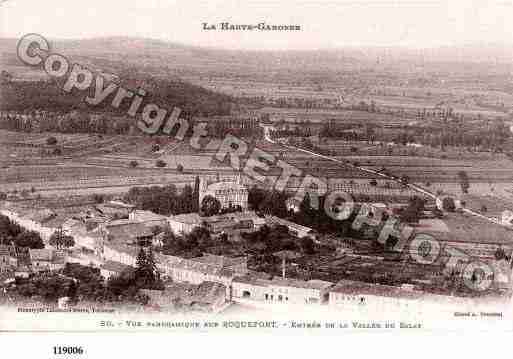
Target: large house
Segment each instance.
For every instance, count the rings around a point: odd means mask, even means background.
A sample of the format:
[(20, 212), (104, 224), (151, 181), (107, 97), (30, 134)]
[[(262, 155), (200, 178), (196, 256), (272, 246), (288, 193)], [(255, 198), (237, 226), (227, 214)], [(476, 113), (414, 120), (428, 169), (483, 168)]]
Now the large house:
[(334, 287), (329, 291), (329, 304), (336, 307), (353, 309), (366, 307), (381, 310), (395, 310), (408, 307), (423, 297), (424, 293), (412, 289), (407, 287), (399, 287), (347, 280), (342, 280)]
[(17, 255), (16, 254), (16, 250), (14, 246), (2, 245), (0, 245), (0, 273), (3, 272), (10, 271), (17, 267), (18, 263)]
[(53, 249), (30, 249), (29, 251), (32, 270), (36, 272), (55, 270), (61, 269), (65, 266), (66, 260), (66, 256), (62, 251), (58, 251)]
[(168, 217), (154, 213), (154, 212), (143, 210), (134, 210), (128, 214), (128, 219), (133, 222), (139, 222), (143, 224), (147, 227), (153, 228), (154, 227), (159, 227), (163, 228), (167, 226), (168, 222)]
[(81, 220), (72, 218), (65, 221), (62, 225), (62, 229), (65, 234), (73, 237), (75, 242), (75, 247), (87, 252), (93, 252), (97, 249), (98, 241), (102, 241), (102, 234), (97, 228), (93, 230), (88, 230), (88, 224)]
[(108, 242), (121, 243), (137, 245), (146, 245), (152, 242), (154, 235), (151, 228), (145, 225), (141, 222), (128, 219), (120, 219), (118, 220), (113, 220), (105, 223), (100, 226), (102, 232)]
[(211, 196), (217, 199), (221, 203), (221, 208), (238, 207), (244, 210), (248, 208), (248, 196), (249, 192), (242, 182), (242, 177), (239, 175), (235, 181), (218, 182), (210, 184), (208, 184), (205, 178), (200, 178), (199, 201), (200, 208), (203, 200), (206, 196)]
[(505, 210), (502, 214), (500, 219), (500, 223), (506, 226), (513, 226), (513, 212), (509, 210)]
[(202, 217), (196, 213), (189, 213), (172, 216), (167, 219), (170, 227), (175, 234), (188, 234), (195, 228), (205, 226), (213, 235), (217, 235), (224, 233), (231, 235), (237, 232), (249, 232), (257, 230), (266, 224), (266, 220), (256, 215), (255, 211), (245, 211), (241, 212), (237, 212), (229, 213), (207, 217)]
[(299, 280), (282, 278), (264, 279), (251, 276), (246, 276), (233, 279), (233, 298), (236, 300), (250, 300), (260, 302), (272, 303), (307, 304), (322, 304), (328, 302), (329, 294), (329, 289), (334, 283), (318, 280), (303, 281)]
[(185, 214), (181, 214), (168, 217), (168, 222), (171, 229), (175, 234), (188, 234), (195, 228), (201, 227), (205, 219), (197, 213), (187, 213)]

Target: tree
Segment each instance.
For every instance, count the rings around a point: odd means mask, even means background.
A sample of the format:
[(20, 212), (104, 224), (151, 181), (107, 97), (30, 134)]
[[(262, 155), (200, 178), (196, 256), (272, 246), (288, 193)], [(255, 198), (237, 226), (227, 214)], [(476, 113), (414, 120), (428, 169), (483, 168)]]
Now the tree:
[(156, 166), (159, 167), (165, 167), (167, 166), (166, 162), (163, 162), (165, 161), (159, 159), (159, 160), (156, 161)]
[(136, 168), (138, 166), (138, 162), (134, 160), (133, 160), (129, 162), (129, 166), (132, 168)]
[(221, 208), (221, 204), (218, 199), (212, 196), (208, 195), (203, 198), (203, 199), (201, 203), (201, 211), (202, 215), (207, 216), (211, 216), (219, 213), (219, 212)]
[(152, 249), (151, 246), (146, 249), (142, 247), (140, 249), (136, 259), (135, 280), (138, 286), (142, 288), (153, 288), (156, 284), (159, 278)]
[(177, 171), (181, 173), (182, 173), (184, 169), (183, 165), (179, 164), (177, 166)]
[(95, 203), (99, 204), (104, 202), (105, 200), (105, 196), (101, 194), (93, 194), (92, 198)]
[(47, 145), (52, 146), (56, 145), (58, 141), (57, 140), (55, 137), (51, 136), (52, 137), (48, 137), (46, 140)]
[(305, 254), (315, 254), (314, 243), (311, 237), (307, 236), (306, 236), (300, 239), (300, 245), (301, 251)]
[(459, 179), (462, 192), (466, 194), (468, 191), (470, 185), (468, 176), (466, 172), (464, 171), (459, 171), (458, 173), (458, 177)]
[(444, 211), (450, 212), (454, 212), (456, 208), (456, 206), (453, 198), (449, 197), (444, 197), (444, 199), (442, 201), (442, 207)]
[(75, 243), (73, 236), (65, 235), (61, 228), (52, 234), (49, 241), (49, 244), (57, 248), (57, 249), (73, 247)]
[(502, 247), (498, 247), (500, 248), (497, 248), (494, 255), (496, 259), (497, 260), (501, 260), (506, 258), (507, 256), (505, 251)]
[(200, 184), (200, 180), (199, 176), (196, 176), (195, 179), (193, 191), (193, 202), (194, 200), (193, 211), (195, 212), (199, 212), (199, 198)]
[(425, 201), (421, 197), (415, 196), (410, 199), (408, 206), (401, 212), (400, 216), (400, 220), (405, 222), (412, 223), (418, 223), (419, 221), (420, 215), (424, 209)]
[(45, 247), (43, 242), (39, 234), (35, 231), (31, 231), (21, 230), (21, 232), (15, 237), (14, 242), (16, 246), (21, 247), (27, 247), (33, 249), (42, 249)]

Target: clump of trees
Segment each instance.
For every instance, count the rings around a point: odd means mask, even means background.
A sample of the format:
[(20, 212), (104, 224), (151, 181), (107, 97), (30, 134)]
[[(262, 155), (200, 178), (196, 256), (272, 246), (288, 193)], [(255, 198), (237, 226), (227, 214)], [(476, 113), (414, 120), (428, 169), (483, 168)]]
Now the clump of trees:
[(444, 197), (442, 201), (442, 209), (445, 211), (450, 212), (454, 212), (456, 209), (456, 205), (454, 199), (450, 197)]
[(124, 197), (124, 200), (134, 205), (138, 208), (143, 210), (147, 210), (164, 215), (198, 212), (198, 197), (199, 185), (194, 191), (190, 185), (184, 186), (180, 193), (174, 185), (168, 185), (166, 186), (136, 187), (132, 187)]
[(266, 214), (274, 215), (280, 217), (286, 217), (288, 213), (286, 205), (286, 201), (288, 197), (286, 193), (273, 190), (268, 190), (254, 186), (249, 189), (248, 198), (248, 203), (249, 207), (259, 213)]
[[(8, 111), (17, 111), (29, 116), (27, 121), (19, 116), (10, 116), (8, 121), (1, 121), (0, 125), (9, 130), (31, 131), (38, 127), (43, 131), (49, 131), (75, 133), (79, 132), (86, 133), (94, 132), (104, 134), (128, 134), (132, 120), (123, 117), (130, 105), (129, 101), (118, 107), (111, 106), (114, 93), (110, 95), (100, 104), (94, 107), (98, 114), (90, 116), (88, 111), (78, 112), (83, 106), (85, 97), (92, 94), (88, 92), (75, 91), (62, 97), (60, 83), (48, 80), (42, 81), (2, 81), (2, 100), (1, 109)], [(120, 75), (122, 86), (129, 88), (143, 87), (149, 92), (143, 103), (172, 104), (183, 109), (182, 116), (187, 119), (200, 116), (206, 117), (230, 115), (233, 101), (232, 97), (209, 90), (186, 82), (155, 77), (133, 71), (125, 71)], [(45, 116), (36, 119), (34, 112), (41, 110), (47, 111)], [(193, 134), (190, 128), (187, 135)]]
[(0, 214), (0, 244), (8, 245), (13, 244), (19, 247), (25, 247), (33, 249), (40, 249), (44, 248), (44, 244), (42, 239), (39, 233), (25, 229), (16, 223), (12, 221), (6, 216)]
[(46, 139), (47, 146), (48, 145), (53, 146), (57, 144), (58, 141), (57, 140), (54, 136), (51, 136)]
[(187, 258), (191, 258), (199, 256), (214, 244), (209, 230), (204, 226), (194, 228), (189, 234), (174, 234), (169, 228), (165, 229), (163, 239), (163, 246), (162, 250), (164, 254), (180, 256)]
[(147, 304), (148, 297), (140, 294), (139, 289), (163, 289), (163, 285), (156, 270), (152, 253), (142, 249), (138, 257), (136, 268), (128, 268), (118, 275), (112, 277), (106, 282), (99, 269), (91, 266), (86, 266), (76, 263), (67, 263), (63, 269), (55, 273), (37, 274), (30, 278), (17, 278), (15, 287), (8, 289), (19, 295), (47, 302), (55, 302), (62, 297), (69, 297), (75, 303), (85, 300), (99, 302), (117, 302)]
[(52, 246), (56, 247), (57, 249), (68, 248), (72, 247), (75, 245), (75, 241), (73, 237), (65, 234), (62, 230), (57, 230), (50, 236), (49, 243)]
[(403, 209), (399, 215), (400, 220), (404, 222), (411, 223), (418, 223), (421, 215), (424, 210), (425, 200), (417, 196), (411, 198), (407, 207)]
[(204, 216), (212, 216), (220, 213), (221, 208), (221, 204), (218, 199), (212, 196), (208, 195), (203, 198), (200, 209), (200, 213)]

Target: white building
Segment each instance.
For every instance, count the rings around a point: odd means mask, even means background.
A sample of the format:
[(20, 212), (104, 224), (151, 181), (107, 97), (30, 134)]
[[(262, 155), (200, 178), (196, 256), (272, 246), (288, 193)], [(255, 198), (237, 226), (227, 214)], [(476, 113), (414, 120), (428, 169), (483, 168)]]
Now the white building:
[(399, 287), (347, 280), (342, 280), (334, 287), (329, 292), (329, 304), (334, 307), (354, 309), (369, 308), (382, 311), (405, 309), (413, 306), (417, 304), (419, 299), (423, 298), (424, 293), (413, 290), (411, 287)]
[(200, 178), (199, 203), (200, 207), (204, 198), (209, 195), (219, 200), (222, 208), (228, 208), (231, 206), (235, 207), (239, 206), (244, 210), (248, 208), (248, 196), (249, 192), (242, 182), (242, 178), (239, 174), (236, 181), (216, 182), (217, 183), (208, 184), (205, 178)]
[(329, 296), (329, 288), (334, 284), (329, 282), (318, 280), (305, 281), (292, 279), (274, 278), (272, 280), (266, 279), (243, 277), (233, 279), (233, 296), (234, 300), (250, 300), (258, 302), (292, 304), (318, 304), (327, 303)]

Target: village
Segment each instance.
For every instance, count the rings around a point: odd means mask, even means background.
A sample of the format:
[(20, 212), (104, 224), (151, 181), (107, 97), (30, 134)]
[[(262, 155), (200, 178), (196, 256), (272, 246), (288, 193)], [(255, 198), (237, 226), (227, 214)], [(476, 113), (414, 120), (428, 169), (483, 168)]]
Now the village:
[[(118, 285), (117, 297), (135, 301), (146, 309), (220, 312), (234, 303), (264, 308), (276, 305), (325, 305), (341, 308), (373, 306), (399, 308), (417, 306), (427, 297), (440, 301), (454, 301), (453, 295), (458, 295), (457, 286), (446, 292), (426, 289), (440, 286), (441, 275), (436, 266), (423, 266), (409, 263), (408, 267), (386, 259), (387, 253), (356, 250), (354, 243), (330, 239), (311, 228), (271, 214), (258, 213), (248, 205), (249, 190), (244, 186), (242, 175), (222, 180), (197, 179), (192, 199), (199, 202), (190, 206), (193, 212), (166, 216), (142, 209), (119, 198), (84, 207), (70, 215), (58, 215), (48, 209), (27, 208), (5, 200), (0, 213), (4, 219), (42, 240), (29, 243), (29, 248), (16, 246), (14, 241), (0, 246), (0, 260), (4, 300), (9, 301), (9, 293), (18, 293), (15, 289), (18, 284), (55, 273), (59, 276), (75, 278), (73, 274), (81, 271), (81, 266), (97, 273), (111, 286)], [(505, 253), (494, 262), (509, 267), (508, 249), (500, 245), (474, 243), (467, 247), (486, 259)], [(128, 273), (141, 271), (142, 262), (149, 264), (151, 281), (138, 286), (131, 297), (123, 293), (131, 284), (122, 280)], [(495, 294), (509, 295), (509, 279), (507, 275), (502, 286), (492, 288)], [(68, 303), (72, 285), (57, 301), (61, 306)], [(290, 201), (286, 201), (289, 213), (300, 210)], [(371, 278), (364, 275), (366, 266), (373, 266)], [(240, 242), (251, 243), (250, 250), (241, 250)], [(430, 211), (423, 211), (430, 218)]]

